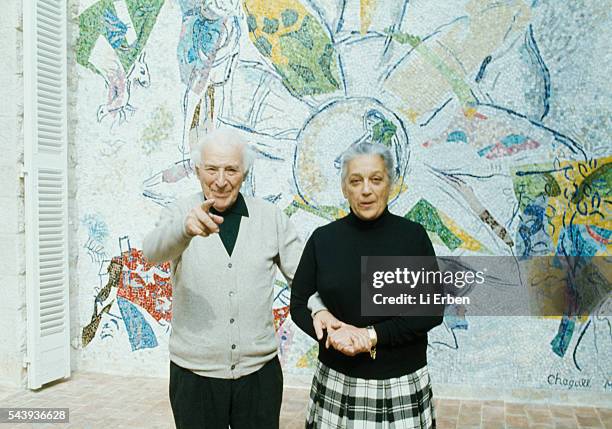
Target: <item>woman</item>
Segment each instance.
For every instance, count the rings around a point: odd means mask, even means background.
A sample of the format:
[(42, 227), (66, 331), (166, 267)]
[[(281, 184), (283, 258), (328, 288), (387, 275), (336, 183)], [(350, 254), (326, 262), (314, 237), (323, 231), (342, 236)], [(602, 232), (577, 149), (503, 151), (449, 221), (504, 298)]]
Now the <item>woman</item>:
[[(363, 142), (348, 149), (342, 160), (342, 191), (351, 208), (350, 215), (315, 230), (306, 245), (292, 284), (291, 311), (293, 321), (310, 336), (319, 340), (319, 354), (310, 395), (306, 428), (435, 428), (430, 379), (426, 367), (427, 331), (442, 322), (442, 315), (411, 317), (365, 317), (361, 315), (360, 284), (361, 256), (434, 256), (433, 248), (423, 226), (388, 212), (387, 203), (394, 180), (392, 155), (385, 146)], [(315, 314), (315, 326), (327, 325), (327, 339), (318, 338), (308, 306), (308, 298), (318, 291), (327, 309)]]

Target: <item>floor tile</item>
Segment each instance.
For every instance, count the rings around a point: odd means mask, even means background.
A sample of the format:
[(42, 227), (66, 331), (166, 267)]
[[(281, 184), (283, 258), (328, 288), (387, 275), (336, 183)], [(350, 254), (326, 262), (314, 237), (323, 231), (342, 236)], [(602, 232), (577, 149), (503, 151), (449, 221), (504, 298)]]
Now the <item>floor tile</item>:
[[(36, 391), (22, 390), (11, 388), (0, 388), (0, 403), (10, 407), (66, 407), (70, 409), (70, 424), (42, 425), (20, 424), (17, 429), (61, 429), (67, 428), (90, 429), (174, 429), (172, 413), (168, 396), (168, 379), (140, 377), (117, 377), (101, 374), (79, 372), (74, 374), (71, 378)], [(439, 429), (590, 429), (599, 428), (612, 429), (612, 408), (577, 407), (554, 405), (537, 405), (513, 402), (495, 401), (465, 401), (436, 397), (435, 404), (437, 425)], [(309, 400), (309, 389), (286, 387), (284, 391), (281, 415), (281, 429), (304, 429), (306, 408)], [(9, 426), (1, 425), (1, 429)]]

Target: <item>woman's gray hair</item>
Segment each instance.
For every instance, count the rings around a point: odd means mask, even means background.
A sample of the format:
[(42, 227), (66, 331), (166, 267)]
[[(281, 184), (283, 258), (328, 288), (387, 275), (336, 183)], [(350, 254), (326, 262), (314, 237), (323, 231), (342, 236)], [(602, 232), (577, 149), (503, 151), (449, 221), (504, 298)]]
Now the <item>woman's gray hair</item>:
[(250, 146), (239, 132), (231, 128), (218, 128), (207, 133), (199, 135), (196, 138), (192, 139), (193, 143), (191, 149), (191, 159), (195, 166), (200, 166), (202, 163), (202, 154), (205, 146), (211, 144), (220, 144), (233, 146), (241, 149), (242, 155), (242, 169), (245, 176), (248, 174), (255, 160), (255, 152)]
[(341, 180), (344, 181), (347, 174), (347, 168), (349, 161), (359, 156), (366, 155), (377, 155), (381, 157), (383, 161), (391, 184), (392, 184), (396, 181), (393, 157), (389, 148), (379, 143), (371, 143), (367, 141), (363, 141), (352, 145), (341, 155)]

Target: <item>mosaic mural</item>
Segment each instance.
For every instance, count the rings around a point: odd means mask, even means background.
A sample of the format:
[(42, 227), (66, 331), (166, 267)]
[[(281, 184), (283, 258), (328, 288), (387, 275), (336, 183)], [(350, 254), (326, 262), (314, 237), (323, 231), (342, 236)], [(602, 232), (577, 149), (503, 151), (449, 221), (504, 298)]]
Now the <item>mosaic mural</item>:
[[(397, 180), (388, 203), (392, 212), (425, 225), (439, 255), (494, 255), (515, 258), (543, 255), (598, 257), (612, 254), (612, 157), (609, 71), (611, 58), (607, 41), (611, 39), (609, 6), (600, 1), (488, 0), (411, 1), (399, 0), (80, 0), (76, 54), (79, 71), (77, 143), (81, 255), (79, 267), (81, 310), (83, 356), (93, 362), (113, 358), (141, 363), (167, 351), (172, 292), (168, 265), (151, 266), (138, 248), (162, 207), (198, 187), (189, 158), (189, 143), (194, 134), (218, 126), (234, 127), (253, 145), (258, 157), (242, 192), (272, 201), (289, 215), (305, 239), (317, 227), (348, 213), (339, 185), (339, 159), (347, 147), (367, 139), (386, 145), (395, 157)], [(612, 391), (612, 335), (609, 298), (594, 302), (590, 315), (539, 319), (474, 317), (457, 306), (449, 310), (442, 325), (431, 333), (429, 353), (434, 381), (478, 385), (545, 388), (561, 390)], [(274, 318), (285, 372), (309, 375), (317, 356), (312, 341), (294, 326), (288, 313), (289, 288), (280, 277), (276, 285)], [(602, 289), (610, 291), (610, 277), (599, 276)], [(580, 286), (588, 291), (593, 279)]]

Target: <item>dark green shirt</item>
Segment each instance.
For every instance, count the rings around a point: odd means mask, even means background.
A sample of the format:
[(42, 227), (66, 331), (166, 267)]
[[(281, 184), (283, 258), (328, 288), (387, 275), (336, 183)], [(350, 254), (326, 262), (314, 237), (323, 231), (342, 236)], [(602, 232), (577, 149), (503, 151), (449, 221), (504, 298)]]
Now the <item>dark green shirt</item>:
[(249, 215), (247, 207), (243, 197), (240, 192), (234, 204), (223, 212), (219, 212), (213, 208), (209, 209), (211, 213), (218, 215), (224, 218), (224, 222), (219, 225), (219, 234), (223, 244), (229, 256), (231, 256), (236, 242), (240, 226), (241, 219), (243, 216), (248, 217)]

